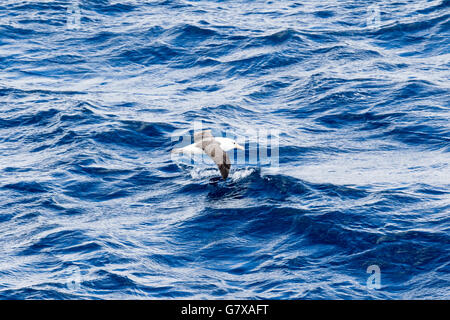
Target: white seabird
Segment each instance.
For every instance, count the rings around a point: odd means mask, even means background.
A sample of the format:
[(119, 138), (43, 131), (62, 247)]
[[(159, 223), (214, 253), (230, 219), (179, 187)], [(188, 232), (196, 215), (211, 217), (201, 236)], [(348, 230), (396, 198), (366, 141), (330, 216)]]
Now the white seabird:
[(182, 148), (176, 148), (172, 150), (172, 153), (195, 154), (207, 153), (217, 165), (224, 180), (228, 177), (231, 165), (229, 158), (226, 152), (235, 149), (245, 150), (243, 146), (239, 145), (235, 140), (229, 138), (215, 137), (212, 135), (211, 130), (206, 130), (194, 133), (194, 143)]

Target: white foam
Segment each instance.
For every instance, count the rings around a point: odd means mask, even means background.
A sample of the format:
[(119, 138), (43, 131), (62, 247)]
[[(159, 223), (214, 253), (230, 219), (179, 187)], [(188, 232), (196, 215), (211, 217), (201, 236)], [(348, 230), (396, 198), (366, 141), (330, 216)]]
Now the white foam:
[(245, 178), (249, 176), (256, 171), (254, 168), (245, 168), (243, 169), (239, 169), (233, 172), (232, 172), (230, 176), (233, 181), (237, 181)]
[(219, 171), (216, 169), (210, 168), (212, 169), (199, 168), (195, 168), (190, 171), (190, 173), (192, 178), (195, 179), (201, 179), (210, 177), (214, 177), (220, 175)]
[[(207, 178), (220, 177), (220, 173), (218, 169), (214, 168), (196, 167), (189, 171), (189, 172), (192, 178), (195, 179), (202, 179)], [(229, 177), (232, 181), (238, 181), (245, 178), (249, 176), (256, 171), (254, 168), (244, 168), (242, 169), (238, 169), (234, 171), (231, 171)]]

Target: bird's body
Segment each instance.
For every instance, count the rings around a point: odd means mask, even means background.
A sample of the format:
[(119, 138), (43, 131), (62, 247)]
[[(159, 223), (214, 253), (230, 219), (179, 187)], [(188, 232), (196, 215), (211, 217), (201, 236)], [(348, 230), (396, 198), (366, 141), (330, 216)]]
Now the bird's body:
[(199, 131), (201, 132), (194, 133), (194, 143), (185, 147), (173, 149), (171, 153), (179, 153), (192, 155), (205, 153), (209, 155), (216, 164), (217, 164), (223, 178), (225, 180), (228, 176), (231, 165), (228, 156), (225, 152), (236, 148), (237, 149), (244, 150), (244, 148), (238, 144), (233, 139), (220, 137), (212, 137), (211, 130)]
[[(199, 142), (180, 148), (173, 149), (172, 153), (173, 152), (175, 153), (192, 154), (203, 154), (204, 152), (199, 143)], [(231, 150), (235, 148), (235, 144), (234, 146), (235, 141), (229, 138), (215, 137), (214, 140), (218, 142), (221, 149), (226, 152)], [(243, 148), (239, 145), (238, 146), (238, 150), (239, 149)]]

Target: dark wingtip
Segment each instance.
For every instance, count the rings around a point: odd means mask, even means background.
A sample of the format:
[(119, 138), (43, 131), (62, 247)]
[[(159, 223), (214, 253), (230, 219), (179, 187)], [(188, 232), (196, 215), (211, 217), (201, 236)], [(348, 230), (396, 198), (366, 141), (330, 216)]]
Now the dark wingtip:
[(231, 167), (230, 165), (222, 164), (223, 165), (219, 165), (219, 169), (223, 179), (226, 180), (229, 174), (230, 167)]

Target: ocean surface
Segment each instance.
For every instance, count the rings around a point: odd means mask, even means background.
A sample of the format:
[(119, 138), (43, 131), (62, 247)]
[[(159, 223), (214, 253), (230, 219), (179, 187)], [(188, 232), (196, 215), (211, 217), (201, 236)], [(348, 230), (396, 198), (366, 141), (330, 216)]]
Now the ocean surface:
[[(418, 1), (239, 1), (35, 0), (29, 1), (1, 0), (0, 9), (0, 299), (450, 299), (450, 0)], [(245, 146), (244, 161), (233, 163), (229, 179), (222, 181), (215, 165), (172, 156), (171, 151), (182, 136), (191, 136), (196, 121), (219, 135), (231, 134)], [(268, 146), (255, 137), (269, 129), (278, 145), (270, 145), (268, 153), (277, 163), (250, 160), (252, 153)]]

